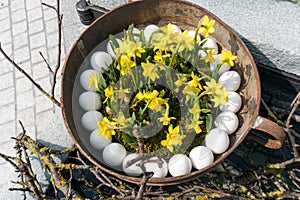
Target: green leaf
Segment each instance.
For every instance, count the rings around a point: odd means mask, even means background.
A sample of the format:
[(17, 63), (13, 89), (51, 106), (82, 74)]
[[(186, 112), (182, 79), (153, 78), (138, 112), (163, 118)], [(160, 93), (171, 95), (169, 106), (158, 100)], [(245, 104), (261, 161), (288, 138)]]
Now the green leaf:
[(211, 130), (213, 123), (213, 119), (212, 114), (207, 114), (206, 119), (206, 125), (207, 133), (210, 129)]

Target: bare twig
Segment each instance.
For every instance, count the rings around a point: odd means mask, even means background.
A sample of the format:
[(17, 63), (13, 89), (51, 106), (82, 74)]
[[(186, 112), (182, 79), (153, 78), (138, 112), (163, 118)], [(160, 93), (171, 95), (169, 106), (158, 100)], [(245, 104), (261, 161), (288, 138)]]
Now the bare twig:
[(39, 51), (40, 56), (41, 56), (46, 64), (47, 67), (50, 73), (53, 75), (54, 73), (50, 66), (48, 62), (42, 53), (42, 52)]
[(57, 6), (56, 4), (57, 7), (55, 7), (45, 3), (42, 3), (42, 5), (46, 6), (52, 9), (56, 12), (57, 21), (58, 31), (58, 42), (57, 49), (58, 47), (57, 56), (57, 61), (56, 66), (53, 73), (52, 82), (52, 86), (51, 95), (54, 96), (55, 96), (55, 90), (57, 78), (57, 75), (61, 65), (61, 52), (62, 44), (61, 46), (62, 36), (62, 23), (63, 15), (60, 14), (60, 0), (57, 0), (56, 2)]
[(32, 77), (17, 64), (7, 55), (4, 51), (1, 46), (1, 42), (0, 44), (0, 51), (7, 60), (20, 72), (27, 78), (31, 81), (34, 86), (48, 98), (55, 104), (59, 107), (60, 107), (60, 102), (57, 101), (54, 96), (51, 95), (42, 88), (38, 83), (34, 81)]

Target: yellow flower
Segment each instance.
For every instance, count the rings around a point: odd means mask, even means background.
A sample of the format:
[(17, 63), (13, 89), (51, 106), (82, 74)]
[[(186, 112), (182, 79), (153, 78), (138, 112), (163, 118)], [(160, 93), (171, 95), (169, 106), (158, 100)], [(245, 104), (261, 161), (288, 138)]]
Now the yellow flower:
[(168, 103), (164, 104), (166, 105), (166, 111), (164, 115), (163, 116), (163, 117), (157, 119), (161, 122), (163, 122), (163, 126), (164, 124), (165, 126), (170, 124), (170, 121), (173, 119), (177, 119), (174, 117), (169, 117), (169, 105)]
[(155, 97), (157, 98), (152, 99), (148, 107), (153, 110), (158, 111), (156, 112), (161, 111), (161, 109), (162, 105), (167, 103), (168, 101), (168, 99), (164, 99), (160, 97)]
[(155, 98), (159, 95), (159, 92), (156, 90), (154, 90), (151, 92), (144, 93), (143, 97), (147, 100), (151, 100)]
[(107, 100), (112, 98), (113, 94), (113, 87), (112, 86), (108, 86), (108, 87), (104, 89), (105, 94), (106, 98), (104, 102), (103, 102), (104, 104)]
[(200, 106), (198, 102), (199, 101), (196, 101), (191, 109), (190, 108), (190, 113), (194, 114), (193, 115), (193, 120), (195, 121), (199, 119), (201, 111)]
[(91, 88), (95, 86), (97, 88), (98, 81), (97, 74), (91, 72), (90, 71), (89, 76), (90, 79), (88, 83), (88, 87)]
[(198, 88), (193, 86), (187, 85), (186, 85), (183, 90), (182, 93), (186, 95), (186, 102), (188, 102), (191, 98), (196, 96), (201, 90)]
[(212, 56), (217, 55), (217, 52), (213, 51), (212, 50), (211, 48), (209, 51), (208, 49), (206, 56), (200, 59), (203, 59), (206, 63), (211, 62), (209, 63), (214, 63), (215, 62), (215, 58)]
[(202, 132), (202, 131), (201, 127), (199, 125), (203, 124), (203, 121), (199, 120), (201, 121), (196, 120), (194, 121), (193, 121), (189, 124), (187, 124), (188, 129), (194, 129), (197, 135), (198, 134)]
[(103, 118), (103, 119), (98, 122), (98, 126), (99, 130), (98, 134), (101, 135), (102, 135), (107, 139), (111, 136), (116, 134), (115, 129), (117, 128), (115, 127), (117, 123), (116, 122), (108, 121), (110, 120), (106, 117)]
[(117, 48), (116, 47), (115, 52), (117, 56), (118, 57), (122, 55), (128, 55), (130, 57), (134, 55), (135, 55), (140, 58), (142, 53), (146, 52), (145, 49), (142, 48), (142, 42), (135, 42), (128, 39), (124, 39), (119, 42), (119, 48)]
[(234, 56), (231, 51), (228, 51), (222, 50), (222, 54), (220, 58), (221, 63), (225, 64), (226, 65), (234, 66), (234, 62), (233, 62), (237, 57), (238, 56)]
[(136, 62), (130, 58), (133, 58), (127, 55), (122, 55), (120, 59), (120, 62), (118, 66), (117, 67), (118, 70), (119, 68), (121, 75), (127, 74), (126, 73), (134, 67), (136, 66)]
[(200, 21), (198, 26), (199, 28), (199, 33), (203, 33), (205, 37), (208, 37), (210, 33), (214, 33), (215, 30), (213, 26), (214, 26), (215, 22), (215, 20), (210, 20), (208, 16), (206, 14)]
[(175, 81), (175, 86), (177, 87), (181, 87), (185, 82), (186, 84), (186, 78), (182, 76), (179, 76), (178, 74), (178, 79), (179, 80)]
[(202, 86), (199, 81), (200, 79), (196, 74), (195, 76), (193, 71), (191, 74), (191, 76), (192, 80), (188, 82), (188, 85), (191, 87), (196, 87), (194, 88), (198, 87), (201, 91), (202, 90)]
[(128, 88), (121, 88), (115, 91), (118, 95), (119, 100), (120, 99), (124, 99), (127, 93), (128, 95), (130, 92)]
[(211, 94), (213, 97), (212, 101), (214, 102), (214, 107), (216, 107), (221, 104), (224, 105), (228, 100), (228, 94), (225, 87), (223, 87), (223, 83), (218, 83), (213, 79), (209, 80), (211, 81), (206, 82), (206, 83), (208, 87), (205, 86), (205, 89), (206, 91), (202, 93), (203, 95), (206, 94)]
[(117, 118), (113, 118), (114, 121), (121, 127), (126, 127), (127, 122), (128, 122), (132, 119), (130, 118), (125, 118), (124, 114), (123, 113), (119, 113)]
[(190, 50), (190, 51), (194, 49), (194, 38), (192, 36), (188, 35), (188, 31), (186, 29), (182, 34), (178, 34), (179, 39), (180, 47), (178, 51), (179, 52), (181, 52), (185, 50), (186, 49)]
[(173, 146), (178, 145), (182, 145), (182, 140), (187, 136), (185, 135), (180, 135), (179, 132), (179, 126), (176, 126), (173, 130), (173, 125), (171, 125), (168, 127), (168, 131), (167, 135), (166, 140), (162, 140), (161, 143), (162, 146), (166, 146), (172, 153), (173, 151)]
[[(163, 52), (162, 50), (158, 50), (160, 51), (156, 51), (154, 58), (155, 61), (164, 65), (165, 65), (165, 62), (166, 58), (172, 56), (166, 52), (164, 52), (166, 54), (163, 54)], [(162, 69), (160, 70), (165, 70), (163, 69)]]
[(157, 68), (156, 64), (150, 63), (148, 60), (147, 63), (141, 63), (142, 68), (144, 69), (143, 74), (144, 77), (148, 77), (153, 81), (155, 81), (156, 78), (159, 78), (158, 71), (158, 66)]

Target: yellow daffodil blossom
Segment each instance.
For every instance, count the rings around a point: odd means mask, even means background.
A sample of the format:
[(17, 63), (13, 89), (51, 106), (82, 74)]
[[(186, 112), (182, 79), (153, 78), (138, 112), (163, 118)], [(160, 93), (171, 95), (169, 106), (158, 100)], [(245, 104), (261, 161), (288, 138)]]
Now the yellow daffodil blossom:
[(104, 102), (103, 103), (107, 102), (108, 99), (112, 99), (113, 94), (114, 90), (113, 92), (113, 87), (112, 86), (108, 86), (108, 87), (104, 89), (104, 91), (106, 98)]
[[(159, 63), (163, 65), (165, 65), (166, 58), (171, 57), (171, 55), (169, 53), (165, 52), (161, 51), (163, 50), (160, 50), (156, 51), (156, 52), (154, 56), (154, 60)], [(161, 65), (159, 65), (160, 69), (163, 70)]]
[(102, 135), (107, 139), (111, 136), (116, 134), (115, 129), (117, 129), (116, 124), (117, 126), (117, 123), (109, 120), (107, 117), (104, 117), (102, 120), (98, 121), (98, 126), (99, 130), (98, 134), (101, 135)]
[(204, 123), (202, 122), (204, 121), (198, 120), (200, 121), (196, 120), (194, 121), (190, 122), (192, 123), (187, 124), (187, 128), (190, 129), (194, 129), (194, 130), (196, 133), (197, 134), (201, 133), (202, 131), (201, 127), (199, 126)]
[(133, 60), (126, 54), (127, 55), (123, 55), (120, 57), (120, 61), (118, 66), (117, 67), (118, 70), (119, 68), (121, 75), (127, 74), (126, 73), (136, 66), (136, 62)]
[(179, 40), (180, 45), (180, 49), (179, 47), (178, 52), (181, 52), (185, 50), (185, 49), (189, 49), (187, 50), (192, 51), (194, 48), (194, 37), (193, 37), (189, 35), (188, 36), (188, 32), (186, 29), (183, 33), (178, 35), (180, 42)]
[(90, 72), (89, 74), (89, 78), (90, 78), (88, 83), (88, 87), (90, 88), (94, 87), (97, 88), (98, 83), (98, 79), (97, 74)]
[(122, 128), (122, 127), (126, 127), (126, 124), (131, 121), (131, 118), (125, 118), (124, 114), (123, 113), (119, 113), (117, 118), (113, 118), (113, 119), (117, 124), (118, 126)]
[(215, 30), (213, 26), (214, 26), (215, 22), (215, 20), (210, 20), (208, 16), (206, 14), (200, 21), (198, 26), (199, 30), (199, 33), (203, 33), (206, 38), (208, 37), (210, 33), (214, 33)]
[(175, 85), (176, 87), (180, 87), (184, 84), (186, 83), (187, 79), (185, 77), (181, 76), (178, 75), (178, 79), (179, 80), (175, 81)]
[(231, 51), (222, 50), (221, 54), (222, 52), (222, 54), (220, 58), (219, 58), (222, 64), (233, 66), (234, 66), (234, 60), (236, 60), (237, 56), (234, 56)]
[(202, 90), (202, 86), (199, 81), (200, 81), (200, 79), (196, 74), (195, 76), (194, 72), (192, 72), (191, 75), (192, 80), (188, 82), (188, 85), (192, 87), (196, 87), (194, 88), (198, 87), (201, 91)]
[(135, 42), (128, 39), (124, 39), (119, 42), (119, 48), (117, 48), (116, 47), (115, 52), (117, 56), (118, 57), (122, 55), (128, 55), (130, 57), (136, 55), (137, 57), (141, 57), (141, 54), (145, 52), (146, 52), (145, 49), (142, 48), (142, 42)]
[(188, 102), (191, 98), (196, 96), (201, 90), (199, 88), (188, 85), (186, 85), (183, 90), (182, 93), (186, 95), (185, 98), (186, 96), (186, 102)]
[(118, 98), (120, 99), (124, 99), (127, 93), (128, 95), (130, 92), (128, 88), (121, 88), (117, 90), (114, 91), (118, 94)]
[(172, 153), (173, 151), (173, 146), (180, 145), (182, 145), (182, 141), (185, 137), (186, 139), (186, 135), (180, 135), (179, 132), (179, 126), (176, 126), (173, 130), (173, 125), (169, 125), (168, 130), (167, 137), (166, 135), (166, 140), (162, 140), (161, 143), (161, 145), (167, 147)]
[(217, 52), (213, 51), (210, 49), (209, 51), (208, 49), (206, 56), (205, 56), (202, 58), (200, 58), (206, 62), (206, 63), (211, 62), (209, 63), (214, 63), (216, 61), (214, 57), (216, 54), (217, 56)]
[(148, 107), (153, 110), (157, 111), (157, 112), (161, 111), (162, 107), (162, 105), (167, 103), (168, 101), (168, 99), (164, 99), (160, 97), (155, 97), (157, 98), (153, 98), (150, 103)]
[(154, 81), (158, 78), (159, 78), (158, 72), (158, 68), (156, 64), (150, 63), (148, 60), (147, 63), (141, 63), (142, 68), (144, 69), (143, 74), (144, 77), (148, 77), (153, 81)]
[(228, 94), (225, 87), (223, 87), (223, 83), (218, 83), (213, 79), (209, 80), (211, 81), (206, 82), (207, 86), (205, 86), (205, 90), (202, 94), (202, 95), (207, 94), (211, 94), (213, 98), (212, 97), (212, 101), (214, 102), (214, 107), (217, 107), (219, 105), (224, 105), (228, 100)]
[(193, 120), (195, 121), (199, 119), (201, 111), (200, 106), (198, 101), (196, 101), (193, 106), (190, 110), (190, 114), (191, 112), (193, 116)]
[(174, 117), (169, 117), (169, 104), (167, 103), (165, 103), (166, 107), (166, 111), (164, 115), (162, 116), (164, 117), (158, 118), (159, 121), (163, 123), (164, 126), (165, 124), (165, 126), (170, 124), (170, 121), (173, 119), (177, 119)]

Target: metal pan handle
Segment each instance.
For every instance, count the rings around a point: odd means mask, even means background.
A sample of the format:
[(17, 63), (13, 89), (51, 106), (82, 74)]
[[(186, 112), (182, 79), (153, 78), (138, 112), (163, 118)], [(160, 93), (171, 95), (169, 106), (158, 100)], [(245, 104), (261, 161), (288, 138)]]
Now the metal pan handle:
[[(281, 148), (283, 144), (286, 137), (286, 135), (281, 127), (274, 122), (266, 118), (259, 116), (258, 116), (252, 128), (253, 129), (248, 136), (248, 139), (250, 139), (268, 148), (275, 149), (277, 149)], [(263, 132), (273, 137), (272, 139), (265, 136), (260, 132)]]

